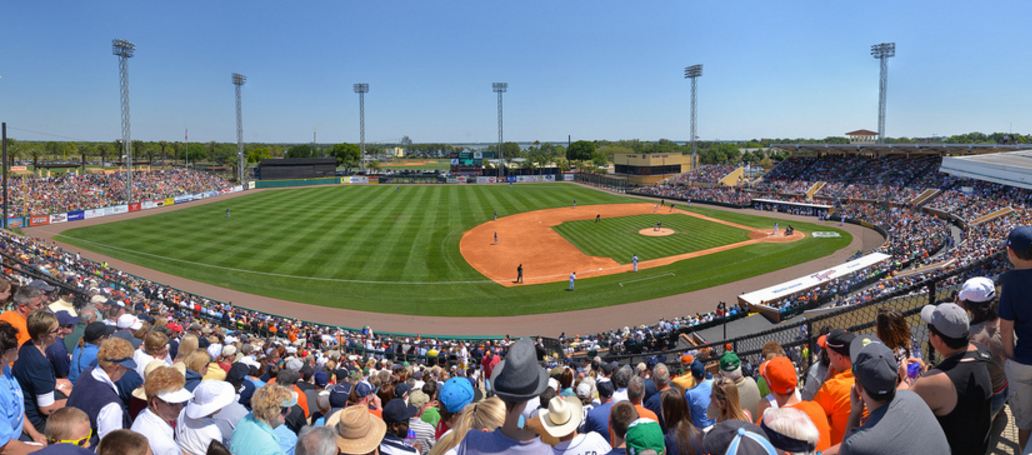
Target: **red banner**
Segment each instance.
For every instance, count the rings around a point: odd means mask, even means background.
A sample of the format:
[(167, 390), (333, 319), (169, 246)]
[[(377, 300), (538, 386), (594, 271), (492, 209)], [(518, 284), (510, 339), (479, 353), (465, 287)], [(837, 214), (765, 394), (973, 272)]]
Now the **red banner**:
[(30, 218), (30, 226), (35, 226), (48, 225), (50, 219), (49, 215), (32, 215)]
[(128, 206), (128, 210), (129, 212), (133, 212), (140, 211), (141, 209), (141, 203), (137, 202), (138, 203), (130, 203)]

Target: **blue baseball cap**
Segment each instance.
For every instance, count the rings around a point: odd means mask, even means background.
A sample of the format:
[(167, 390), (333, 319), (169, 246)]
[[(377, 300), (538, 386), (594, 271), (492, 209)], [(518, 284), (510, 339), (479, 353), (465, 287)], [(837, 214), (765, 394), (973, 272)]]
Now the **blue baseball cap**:
[(62, 310), (55, 314), (58, 320), (60, 326), (69, 326), (78, 324), (80, 320), (76, 317), (71, 315), (68, 311)]
[(701, 378), (705, 376), (705, 366), (699, 359), (695, 359), (691, 365), (691, 372), (693, 376), (697, 378)]
[(374, 387), (370, 383), (365, 381), (360, 381), (355, 387), (355, 392), (358, 398), (363, 398), (375, 392)]
[(439, 400), (446, 410), (451, 413), (459, 413), (466, 405), (471, 404), (475, 396), (472, 385), (469, 380), (459, 377), (455, 377), (448, 380), (442, 387), (439, 393)]
[(1020, 226), (1013, 229), (1009, 234), (1007, 240), (1007, 246), (1017, 253), (1024, 255), (1032, 254), (1032, 226)]

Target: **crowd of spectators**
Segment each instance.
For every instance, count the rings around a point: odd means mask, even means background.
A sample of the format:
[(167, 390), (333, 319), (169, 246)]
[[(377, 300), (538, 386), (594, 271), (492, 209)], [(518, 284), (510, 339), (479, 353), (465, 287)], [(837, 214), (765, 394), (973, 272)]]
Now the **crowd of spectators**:
[(969, 222), (983, 216), (1008, 207), (1015, 208), (1025, 208), (1032, 207), (1032, 191), (1026, 189), (967, 179), (952, 179), (953, 183), (951, 187), (946, 189), (929, 203), (928, 207), (954, 214), (964, 220)]
[(726, 164), (704, 164), (686, 173), (680, 174), (664, 183), (674, 185), (700, 184), (710, 186), (716, 185), (722, 179), (735, 170), (738, 166)]
[[(10, 207), (13, 213), (28, 214), (51, 214), (105, 207), (126, 203), (126, 176), (124, 172), (79, 174), (72, 172), (52, 177), (24, 176), (12, 176), (9, 183)], [(222, 177), (198, 170), (178, 168), (164, 170), (138, 171), (133, 173), (133, 202), (163, 199), (180, 195), (222, 190), (229, 187), (230, 183)]]

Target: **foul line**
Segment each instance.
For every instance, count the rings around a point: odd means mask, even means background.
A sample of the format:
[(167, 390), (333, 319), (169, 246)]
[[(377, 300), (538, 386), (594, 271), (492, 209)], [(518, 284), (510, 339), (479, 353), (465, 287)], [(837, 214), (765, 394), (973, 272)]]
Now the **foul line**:
[(320, 277), (314, 277), (249, 270), (191, 261), (122, 248), (98, 242), (76, 238), (75, 241), (93, 244), (105, 248), (134, 255), (147, 256), (157, 259), (185, 264), (194, 266), (198, 266), (227, 271), (273, 277), (317, 281), (344, 283), (369, 284), (429, 285), (481, 284), (496, 284), (493, 280), (438, 281), (390, 281), (347, 279)]
[(677, 275), (671, 271), (666, 273), (628, 281), (622, 281), (617, 284), (622, 288), (626, 282), (626, 284), (650, 280), (658, 278), (669, 277), (673, 277)]

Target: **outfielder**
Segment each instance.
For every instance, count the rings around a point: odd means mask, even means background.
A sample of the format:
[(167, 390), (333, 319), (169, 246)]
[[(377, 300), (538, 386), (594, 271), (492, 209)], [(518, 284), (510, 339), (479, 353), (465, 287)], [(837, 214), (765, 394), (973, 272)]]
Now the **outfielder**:
[(633, 255), (632, 258), (632, 262), (633, 272), (638, 272), (638, 267), (639, 259), (637, 255)]

